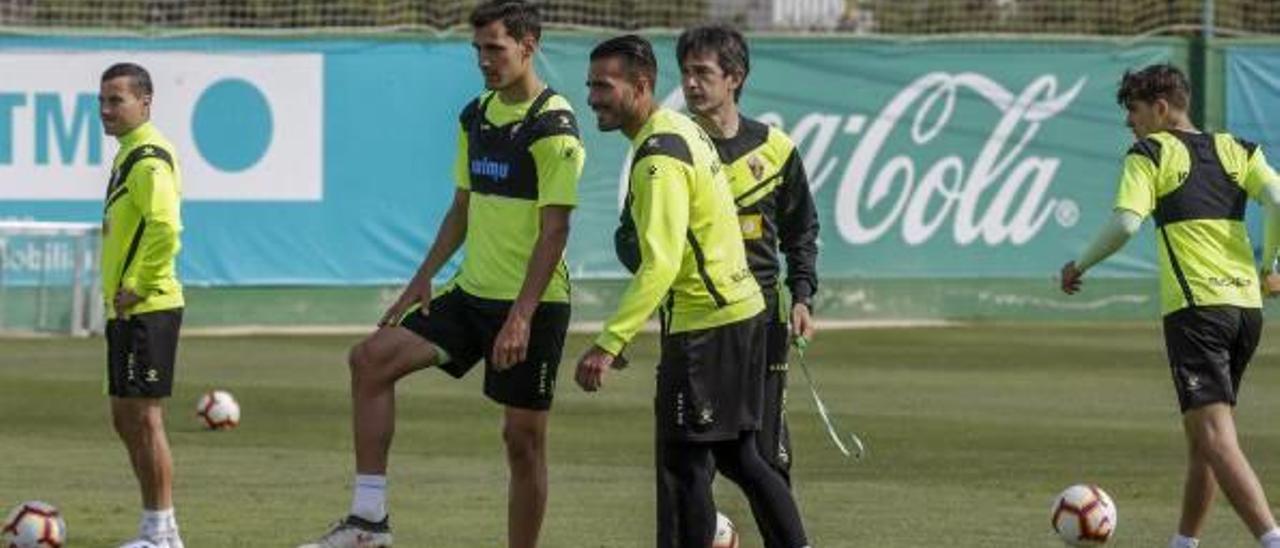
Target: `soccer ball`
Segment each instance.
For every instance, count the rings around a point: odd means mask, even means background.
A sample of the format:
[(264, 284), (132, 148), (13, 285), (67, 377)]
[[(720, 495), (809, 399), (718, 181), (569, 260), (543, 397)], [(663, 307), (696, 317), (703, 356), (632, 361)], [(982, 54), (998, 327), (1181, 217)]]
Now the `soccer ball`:
[(723, 514), (717, 512), (716, 526), (712, 544), (712, 548), (739, 548), (739, 538), (733, 523)]
[(66, 543), (66, 527), (59, 511), (52, 505), (38, 501), (28, 501), (17, 506), (9, 513), (0, 532), (0, 545), (9, 548), (60, 548)]
[(134, 540), (127, 543), (116, 548), (159, 548), (157, 545), (149, 541), (142, 539)]
[(240, 422), (240, 408), (238, 404), (230, 393), (222, 390), (214, 390), (204, 393), (199, 400), (197, 406), (197, 415), (207, 429), (214, 430), (225, 430), (235, 428)]
[(1092, 546), (1105, 544), (1113, 535), (1117, 524), (1117, 510), (1110, 496), (1096, 485), (1073, 485), (1057, 496), (1052, 508), (1052, 526), (1065, 543), (1072, 546)]

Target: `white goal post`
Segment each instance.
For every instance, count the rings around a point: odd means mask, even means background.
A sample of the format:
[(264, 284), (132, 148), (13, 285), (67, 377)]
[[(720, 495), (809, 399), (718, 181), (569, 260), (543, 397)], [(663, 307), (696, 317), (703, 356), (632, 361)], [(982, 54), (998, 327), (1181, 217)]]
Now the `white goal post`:
[(0, 333), (59, 333), (80, 336), (101, 333), (104, 320), (98, 260), (101, 246), (101, 226), (97, 223), (69, 222), (17, 221), (0, 220)]

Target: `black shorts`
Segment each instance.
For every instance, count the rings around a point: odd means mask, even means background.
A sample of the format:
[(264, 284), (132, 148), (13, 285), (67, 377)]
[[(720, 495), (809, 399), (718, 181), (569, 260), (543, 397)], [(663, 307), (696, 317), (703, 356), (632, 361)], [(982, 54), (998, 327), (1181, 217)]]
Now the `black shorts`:
[(737, 439), (742, 431), (759, 430), (761, 421), (765, 359), (764, 319), (762, 314), (745, 320), (709, 329), (667, 334), (662, 337), (655, 406), (657, 434), (661, 440), (706, 442)]
[(766, 342), (766, 373), (764, 383), (764, 397), (760, 432), (755, 438), (764, 459), (785, 477), (789, 477), (792, 452), (786, 415), (787, 389), (787, 378), (789, 367), (790, 335), (789, 314), (781, 311), (777, 288), (764, 290), (766, 303), (765, 318)]
[(1180, 407), (1183, 412), (1214, 403), (1236, 404), (1244, 372), (1259, 343), (1263, 321), (1261, 310), (1228, 306), (1188, 307), (1166, 315), (1163, 321), (1167, 351)]
[[(424, 316), (419, 308), (405, 316), (400, 324), (444, 350), (451, 360), (439, 368), (457, 379), (463, 377), (481, 360), (490, 365), (493, 344), (506, 320), (512, 302), (480, 298), (455, 288), (433, 298), (429, 306), (429, 314)], [(532, 318), (526, 360), (504, 371), (497, 371), (490, 367), (485, 368), (484, 393), (493, 400), (507, 406), (536, 410), (549, 410), (553, 399), (556, 377), (570, 318), (570, 306), (566, 303), (544, 303), (539, 304)]]
[(174, 309), (137, 314), (125, 319), (109, 319), (106, 326), (108, 391), (109, 396), (125, 398), (165, 398), (172, 394), (177, 349), (183, 309)]

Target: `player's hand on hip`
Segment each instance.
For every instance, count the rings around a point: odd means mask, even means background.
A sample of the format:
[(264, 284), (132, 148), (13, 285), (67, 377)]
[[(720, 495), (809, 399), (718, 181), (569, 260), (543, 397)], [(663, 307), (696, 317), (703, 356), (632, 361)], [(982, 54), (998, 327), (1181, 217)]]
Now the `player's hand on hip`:
[(602, 387), (604, 378), (614, 359), (613, 355), (598, 346), (594, 345), (581, 357), (578, 363), (575, 376), (575, 380), (584, 391), (593, 392)]
[(503, 371), (526, 360), (530, 331), (530, 321), (528, 313), (520, 312), (514, 306), (509, 313), (504, 324), (494, 342), (492, 350), (491, 363), (495, 370)]
[(404, 290), (400, 296), (387, 310), (378, 323), (378, 327), (391, 327), (397, 325), (404, 315), (406, 311), (416, 304), (420, 305), (422, 314), (427, 315), (432, 295), (430, 280), (420, 281), (415, 277)]
[(808, 340), (812, 340), (816, 327), (809, 305), (801, 303), (796, 303), (792, 305), (791, 318), (792, 335), (796, 337), (802, 337)]
[(1082, 277), (1083, 273), (1078, 269), (1074, 261), (1069, 261), (1061, 267), (1060, 276), (1060, 287), (1063, 292), (1069, 295), (1073, 295), (1079, 291), (1082, 285)]
[(142, 297), (132, 290), (127, 288), (119, 288), (116, 293), (113, 300), (113, 306), (116, 313), (117, 317), (123, 318), (127, 317), (129, 312), (134, 306), (143, 301)]

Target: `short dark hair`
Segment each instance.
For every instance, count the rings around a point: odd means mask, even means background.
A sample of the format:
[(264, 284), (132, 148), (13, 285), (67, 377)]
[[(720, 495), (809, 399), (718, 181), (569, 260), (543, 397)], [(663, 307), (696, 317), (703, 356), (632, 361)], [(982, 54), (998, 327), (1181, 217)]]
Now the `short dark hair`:
[(1136, 100), (1151, 103), (1159, 99), (1164, 99), (1173, 107), (1184, 110), (1188, 108), (1191, 96), (1190, 85), (1185, 73), (1172, 64), (1163, 63), (1151, 65), (1136, 71), (1127, 70), (1122, 77), (1116, 97), (1119, 104), (1127, 108), (1129, 103)]
[(691, 28), (685, 31), (679, 36), (676, 48), (678, 61), (682, 66), (689, 54), (711, 52), (716, 53), (721, 70), (727, 74), (738, 74), (744, 85), (735, 90), (735, 100), (739, 99), (750, 69), (749, 50), (745, 39), (739, 31), (725, 24), (711, 24)]
[(501, 21), (505, 27), (508, 34), (517, 41), (530, 34), (536, 41), (540, 40), (541, 32), (541, 16), (537, 6), (522, 0), (488, 0), (475, 8), (470, 17), (470, 24), (477, 29), (486, 26), (496, 21)]
[(121, 77), (129, 77), (131, 80), (131, 88), (138, 96), (149, 96), (153, 94), (153, 86), (151, 78), (148, 71), (140, 65), (133, 63), (125, 62), (115, 64), (111, 66), (102, 74), (101, 81), (104, 82)]
[(607, 58), (619, 58), (624, 62), (624, 66), (632, 82), (636, 81), (638, 76), (643, 76), (656, 86), (657, 78), (657, 61), (650, 42), (636, 34), (628, 34), (608, 39), (594, 47), (590, 55), (591, 61)]

